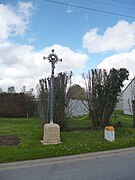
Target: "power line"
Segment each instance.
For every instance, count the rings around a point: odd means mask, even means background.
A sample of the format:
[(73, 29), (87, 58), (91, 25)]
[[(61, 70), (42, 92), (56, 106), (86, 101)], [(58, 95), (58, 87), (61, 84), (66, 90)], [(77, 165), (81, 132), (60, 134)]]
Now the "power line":
[(122, 14), (112, 12), (108, 11), (106, 11), (98, 9), (91, 8), (83, 6), (75, 5), (67, 3), (57, 1), (53, 0), (43, 0), (51, 3), (53, 3), (58, 4), (66, 6), (75, 7), (76, 8), (88, 10), (98, 12), (112, 15), (124, 17), (129, 18), (133, 18), (131, 19), (135, 18), (135, 16), (133, 16)]
[(122, 6), (112, 4), (103, 2), (95, 1), (96, 0), (92, 0), (88, 1), (90, 0), (84, 0), (90, 3), (92, 2), (95, 3), (104, 5), (109, 6), (116, 7), (124, 9), (133, 10), (135, 10), (135, 8), (130, 8)]
[(117, 0), (111, 0), (117, 2), (118, 2), (122, 4), (133, 5), (135, 5), (135, 3), (130, 3), (130, 4), (126, 2), (119, 0), (115, 1)]

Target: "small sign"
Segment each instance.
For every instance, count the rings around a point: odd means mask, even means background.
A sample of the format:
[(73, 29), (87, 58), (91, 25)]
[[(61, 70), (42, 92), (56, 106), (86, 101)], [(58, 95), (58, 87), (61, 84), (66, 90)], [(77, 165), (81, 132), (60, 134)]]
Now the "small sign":
[(104, 136), (106, 140), (111, 142), (114, 141), (115, 141), (115, 131), (113, 126), (106, 126), (104, 132)]

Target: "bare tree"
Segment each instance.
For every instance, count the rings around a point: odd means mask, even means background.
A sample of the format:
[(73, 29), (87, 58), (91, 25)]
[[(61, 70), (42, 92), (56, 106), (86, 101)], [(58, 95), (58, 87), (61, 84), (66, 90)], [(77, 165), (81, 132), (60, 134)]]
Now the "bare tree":
[[(65, 111), (66, 108), (69, 101), (66, 95), (67, 90), (67, 86), (70, 81), (72, 76), (72, 72), (68, 73), (70, 74), (66, 73), (59, 73), (54, 79), (54, 122), (58, 123), (62, 129), (64, 128), (66, 124)], [(38, 92), (41, 102), (42, 108), (44, 109), (44, 113), (45, 117), (44, 116), (45, 122), (43, 123), (49, 123), (50, 111), (50, 78), (44, 78), (46, 79), (42, 79), (39, 81)]]
[(44, 113), (44, 118), (45, 122), (43, 123), (49, 123), (49, 102), (50, 98), (49, 100), (50, 88), (50, 78), (46, 78), (44, 79), (40, 79), (39, 81), (39, 85), (37, 86), (37, 90), (39, 95), (40, 103), (40, 113), (42, 110), (43, 115)]
[(13, 94), (11, 93), (15, 93), (15, 87), (13, 86), (9, 87), (8, 86), (8, 91), (6, 92)]

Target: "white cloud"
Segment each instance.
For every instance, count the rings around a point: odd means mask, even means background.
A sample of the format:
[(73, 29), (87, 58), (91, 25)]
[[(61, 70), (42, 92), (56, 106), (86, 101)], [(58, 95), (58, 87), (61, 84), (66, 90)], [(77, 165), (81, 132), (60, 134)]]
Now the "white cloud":
[[(0, 87), (11, 86), (15, 86), (19, 91), (23, 85), (26, 85), (28, 88), (35, 87), (38, 82), (39, 79), (50, 75), (51, 71), (51, 64), (47, 61), (49, 60), (43, 60), (43, 56), (48, 56), (52, 49), (55, 49), (55, 53), (61, 58), (64, 60), (56, 65), (55, 73), (66, 71), (68, 72), (71, 71), (75, 72), (77, 70), (82, 69), (82, 67), (84, 67), (87, 60), (87, 55), (85, 54), (73, 51), (70, 48), (61, 46), (62, 45), (57, 45), (57, 44), (50, 47), (45, 47), (47, 48), (40, 50), (42, 51), (34, 51), (33, 47), (32, 46), (22, 45), (17, 45), (13, 44), (15, 45), (9, 45), (3, 48), (3, 51), (0, 51), (1, 68), (1, 77), (3, 77), (0, 81)], [(8, 50), (8, 54), (7, 56), (7, 52)]]
[(135, 69), (135, 49), (134, 49), (130, 52), (128, 52), (116, 54), (113, 55), (104, 59), (97, 67), (98, 68), (104, 68), (109, 69), (114, 67), (115, 68), (126, 68), (132, 71), (134, 71)]
[[(134, 49), (130, 52), (128, 52), (116, 54), (113, 55), (104, 59), (104, 60), (96, 67), (100, 69), (105, 69), (110, 70), (112, 68), (120, 69), (121, 68), (125, 68), (129, 71), (130, 75), (129, 73), (129, 79), (132, 79), (135, 75), (135, 49)], [(126, 86), (128, 82), (129, 84), (129, 81), (127, 81), (126, 84)]]
[(36, 87), (37, 83), (38, 83), (39, 79), (50, 76), (51, 70), (51, 65), (48, 61), (43, 59), (43, 56), (48, 56), (51, 52), (52, 49), (55, 49), (55, 52), (59, 57), (63, 59), (63, 61), (56, 64), (55, 73), (66, 71), (68, 72), (71, 71), (75, 72), (84, 68), (88, 57), (85, 53), (74, 51), (67, 47), (56, 44), (50, 47), (46, 47), (39, 51), (36, 51), (33, 46), (30, 46), (26, 44), (22, 45), (23, 44), (12, 43), (12, 40), (9, 41), (10, 37), (17, 35), (25, 34), (29, 24), (29, 19), (31, 15), (31, 10), (33, 6), (31, 2), (19, 2), (17, 6), (13, 8), (12, 6), (0, 4), (0, 61), (0, 70), (1, 74), (0, 79), (0, 86), (3, 90), (7, 90), (8, 86), (14, 86), (17, 91), (20, 91), (23, 86), (25, 85), (27, 89)]
[(19, 0), (18, 4), (18, 8), (19, 6), (18, 11), (22, 17), (23, 14), (24, 16), (24, 17), (27, 21), (28, 19), (31, 15), (31, 11), (29, 10), (33, 9), (33, 5), (32, 2), (20, 2)]
[(100, 35), (97, 28), (91, 29), (83, 36), (83, 47), (87, 49), (88, 49), (88, 51), (92, 53), (94, 52), (98, 53), (99, 52), (112, 51), (110, 50), (122, 51), (131, 49), (135, 44), (135, 22), (131, 23), (131, 24), (125, 21), (119, 21), (117, 24), (112, 27), (107, 28), (103, 35)]
[(135, 57), (134, 59), (135, 55), (135, 50), (134, 48), (131, 52), (127, 52), (123, 53), (115, 54), (111, 56), (104, 59), (97, 67), (97, 68), (102, 69), (107, 69), (108, 71), (112, 68), (116, 68), (117, 69), (122, 68), (126, 68), (129, 72), (129, 80), (124, 81), (124, 87), (123, 89), (127, 86), (133, 77), (135, 77)]
[[(57, 55), (58, 53), (61, 59), (62, 57), (63, 62), (62, 60), (62, 63), (59, 63), (59, 67), (58, 70), (59, 72), (61, 68), (64, 71), (68, 71), (72, 70), (83, 69), (85, 66), (86, 61), (88, 57), (87, 56), (85, 53), (76, 52), (72, 50), (68, 47), (64, 47), (60, 45), (58, 45), (56, 44), (49, 48), (46, 48), (47, 53), (49, 51), (51, 51), (51, 49), (55, 49)], [(57, 68), (56, 69), (57, 71)]]
[(25, 3), (27, 2), (19, 2), (16, 10), (12, 7), (8, 5), (6, 5), (0, 4), (0, 43), (2, 43), (6, 41), (9, 37), (17, 35), (21, 35), (24, 34), (27, 28), (28, 22), (29, 22), (29, 18), (31, 14), (31, 10), (33, 6), (31, 2)]
[[(85, 88), (85, 83), (83, 78), (82, 75), (75, 75), (77, 76), (73, 76), (72, 79), (72, 84), (78, 84), (82, 87)], [(87, 72), (86, 71), (86, 73), (87, 73)]]

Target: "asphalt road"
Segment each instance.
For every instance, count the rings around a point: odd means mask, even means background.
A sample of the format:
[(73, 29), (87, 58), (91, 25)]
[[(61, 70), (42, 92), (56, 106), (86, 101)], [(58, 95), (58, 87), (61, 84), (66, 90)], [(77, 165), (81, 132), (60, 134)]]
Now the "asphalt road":
[(84, 154), (86, 155), (73, 156), (58, 158), (45, 159), (43, 160), (29, 161), (13, 163), (4, 164), (0, 164), (0, 180), (135, 180), (135, 147), (134, 149), (115, 151), (96, 153)]

